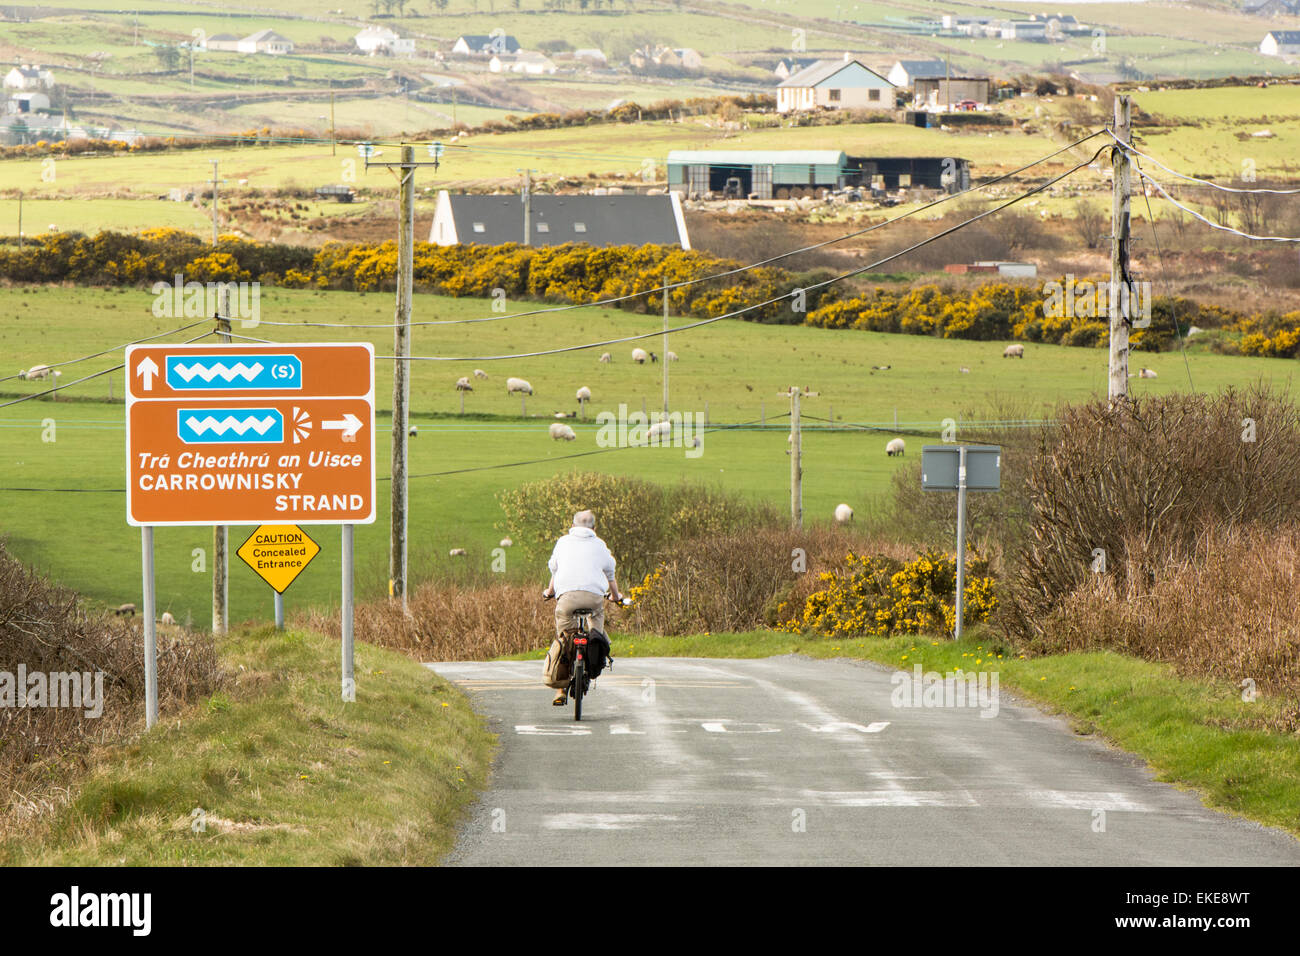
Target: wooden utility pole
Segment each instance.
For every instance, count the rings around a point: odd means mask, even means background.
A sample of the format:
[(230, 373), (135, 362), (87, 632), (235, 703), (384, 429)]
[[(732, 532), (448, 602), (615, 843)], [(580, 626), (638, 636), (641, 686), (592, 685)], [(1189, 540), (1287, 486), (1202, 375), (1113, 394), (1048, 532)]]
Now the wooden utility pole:
[(336, 156), (337, 141), (336, 138), (335, 113), (335, 93), (331, 90), (330, 115), (331, 149), (331, 155)]
[(787, 392), (779, 393), (788, 396), (791, 401), (791, 430), (789, 438), (790, 447), (787, 453), (791, 456), (791, 515), (793, 527), (802, 530), (802, 465), (801, 408), (801, 397), (815, 397), (818, 393), (808, 391), (806, 387), (801, 390), (798, 386), (791, 386)]
[(403, 608), (407, 606), (408, 576), (407, 520), (408, 512), (407, 456), (409, 409), (409, 376), (410, 330), (413, 284), (414, 205), (414, 148), (405, 145), (401, 149), (399, 214), (398, 269), (395, 322), (392, 436), (391, 487), (390, 596), (401, 601)]
[(213, 167), (212, 190), (212, 247), (218, 246), (218, 191), (219, 183), (218, 174), (219, 160), (210, 160)]
[(23, 193), (20, 189), (18, 193), (18, 247), (20, 251), (23, 247), (23, 235), (22, 212)]
[(524, 176), (521, 197), (524, 209), (523, 245), (527, 246), (531, 244), (531, 169), (522, 170)]
[[(228, 528), (224, 525), (216, 525), (213, 529), (212, 606), (213, 612), (213, 635), (223, 635), (227, 632), (229, 623), (228, 596)], [(222, 344), (230, 344), (230, 291), (222, 285), (216, 319), (218, 336)]]
[(663, 329), (662, 348), (663, 354), (661, 359), (663, 383), (663, 413), (666, 419), (669, 413), (669, 332), (669, 287), (665, 278), (663, 292)]
[[(1119, 144), (1112, 149), (1113, 192), (1111, 242), (1111, 276), (1109, 288), (1109, 370), (1108, 399), (1112, 406), (1127, 399), (1128, 383), (1129, 336), (1132, 286), (1129, 270), (1130, 241), (1131, 170), (1130, 153)], [(1116, 95), (1113, 134), (1126, 147), (1131, 141), (1131, 101), (1127, 95)]]

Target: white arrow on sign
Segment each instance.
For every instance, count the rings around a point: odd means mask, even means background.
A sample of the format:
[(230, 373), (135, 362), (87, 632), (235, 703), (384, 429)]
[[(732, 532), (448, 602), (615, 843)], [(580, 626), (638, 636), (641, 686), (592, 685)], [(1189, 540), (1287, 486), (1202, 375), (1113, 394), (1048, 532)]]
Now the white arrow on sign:
[(347, 441), (354, 441), (359, 430), (364, 423), (352, 413), (345, 413), (344, 418), (340, 420), (324, 421), (320, 424), (323, 430), (343, 430), (342, 440)]
[(153, 378), (159, 373), (159, 366), (153, 361), (151, 357), (147, 356), (136, 367), (136, 374), (141, 376), (143, 381), (143, 390), (148, 391), (152, 389)]

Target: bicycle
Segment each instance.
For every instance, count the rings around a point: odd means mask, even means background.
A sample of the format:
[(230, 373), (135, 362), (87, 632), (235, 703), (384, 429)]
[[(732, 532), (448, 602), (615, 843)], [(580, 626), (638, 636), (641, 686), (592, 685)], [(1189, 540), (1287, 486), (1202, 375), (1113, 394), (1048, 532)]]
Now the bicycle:
[[(590, 629), (590, 620), (596, 610), (591, 607), (584, 607), (573, 610), (572, 614), (577, 623), (577, 629), (572, 636), (569, 663), (570, 678), (566, 690), (567, 695), (574, 701), (574, 721), (581, 721), (583, 697), (589, 692), (592, 678), (588, 674), (589, 669), (587, 658)], [(613, 670), (613, 657), (611, 653), (607, 658), (606, 669)], [(621, 602), (615, 602), (625, 607), (631, 605), (631, 599), (624, 597)], [(543, 600), (551, 600), (555, 597), (543, 595)], [(604, 599), (613, 600), (608, 594)]]

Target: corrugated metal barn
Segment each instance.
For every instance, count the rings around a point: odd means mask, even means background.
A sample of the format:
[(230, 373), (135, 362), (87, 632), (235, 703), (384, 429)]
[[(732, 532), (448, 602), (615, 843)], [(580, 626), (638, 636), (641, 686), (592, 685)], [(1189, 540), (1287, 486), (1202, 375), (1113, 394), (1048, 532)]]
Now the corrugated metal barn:
[(852, 172), (848, 169), (846, 153), (826, 150), (764, 151), (673, 150), (667, 156), (669, 190), (701, 198), (709, 193), (744, 198), (752, 194), (760, 199), (789, 198), (812, 194), (823, 188), (834, 189), (845, 185)]

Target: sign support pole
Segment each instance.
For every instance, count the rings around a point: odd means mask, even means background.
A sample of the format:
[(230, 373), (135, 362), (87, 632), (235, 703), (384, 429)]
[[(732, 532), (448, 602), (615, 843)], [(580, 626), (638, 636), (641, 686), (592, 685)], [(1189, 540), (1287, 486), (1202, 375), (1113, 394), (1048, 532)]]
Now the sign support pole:
[(349, 523), (342, 526), (342, 587), (341, 632), (342, 698), (344, 702), (355, 702), (353, 618), (353, 538), (354, 526)]
[(274, 608), (275, 626), (277, 630), (283, 631), (285, 622), (284, 602), (282, 593), (273, 590), (274, 598)]
[(146, 525), (141, 527), (142, 555), (145, 691), (146, 701), (146, 730), (151, 729), (157, 721), (158, 713), (157, 668), (155, 618), (156, 605), (153, 544), (153, 526)]
[(954, 639), (960, 640), (962, 636), (964, 609), (966, 509), (967, 483), (967, 447), (963, 444), (959, 449), (957, 500), (956, 584), (955, 603), (956, 617)]
[[(228, 588), (229, 569), (228, 562), (228, 528), (224, 525), (216, 525), (213, 529), (213, 635), (222, 635), (227, 633), (229, 621)], [(229, 289), (221, 288), (218, 314), (216, 318), (220, 340), (224, 344), (230, 344), (230, 312)]]

